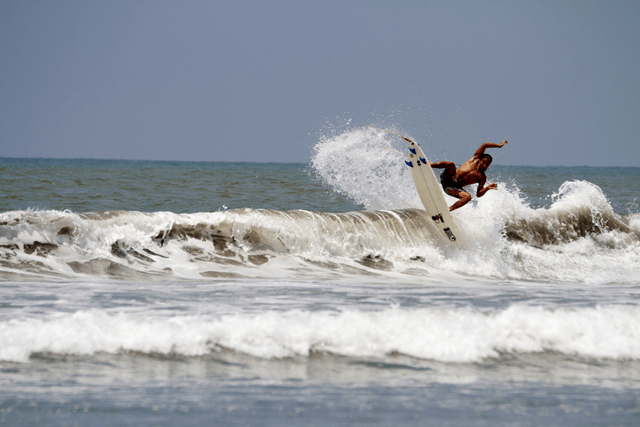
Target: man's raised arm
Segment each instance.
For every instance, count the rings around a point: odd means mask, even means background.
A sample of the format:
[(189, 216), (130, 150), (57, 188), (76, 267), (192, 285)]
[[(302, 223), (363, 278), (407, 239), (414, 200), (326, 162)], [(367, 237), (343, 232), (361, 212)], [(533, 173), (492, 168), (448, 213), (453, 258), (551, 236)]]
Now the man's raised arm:
[(484, 153), (487, 148), (500, 148), (509, 142), (506, 140), (502, 140), (501, 144), (489, 143), (483, 143), (480, 147), (475, 153), (473, 157), (476, 158), (480, 157)]

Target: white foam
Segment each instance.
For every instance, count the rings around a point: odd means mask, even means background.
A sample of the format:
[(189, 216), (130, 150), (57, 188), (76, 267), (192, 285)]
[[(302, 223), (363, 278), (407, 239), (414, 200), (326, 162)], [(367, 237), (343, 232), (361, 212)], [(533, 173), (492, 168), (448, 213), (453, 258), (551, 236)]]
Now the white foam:
[(311, 165), (324, 182), (338, 191), (346, 195), (369, 210), (417, 208), (422, 207), (408, 167), (397, 167), (404, 164), (403, 155), (408, 152), (406, 144), (399, 143), (400, 139), (382, 131), (368, 128), (354, 130), (329, 138), (322, 139), (314, 148), (315, 152), (311, 160)]
[(633, 215), (629, 215), (629, 226), (635, 233), (640, 234), (640, 214), (631, 214)]
[(223, 348), (265, 359), (308, 356), (315, 351), (353, 357), (382, 357), (393, 353), (452, 363), (479, 362), (487, 358), (497, 358), (502, 353), (524, 353), (555, 352), (583, 358), (640, 359), (640, 306), (609, 306), (605, 307), (548, 309), (540, 307), (512, 306), (502, 311), (482, 312), (465, 309), (439, 309), (431, 308), (408, 310), (394, 308), (375, 312), (350, 311), (340, 312), (277, 311), (251, 315), (232, 315), (219, 317), (195, 316), (178, 316), (162, 318), (130, 314), (110, 314), (95, 310), (62, 315), (48, 320), (29, 319), (0, 322), (0, 360), (24, 362), (34, 353), (75, 354), (88, 355), (100, 352), (115, 353), (125, 351), (198, 356)]

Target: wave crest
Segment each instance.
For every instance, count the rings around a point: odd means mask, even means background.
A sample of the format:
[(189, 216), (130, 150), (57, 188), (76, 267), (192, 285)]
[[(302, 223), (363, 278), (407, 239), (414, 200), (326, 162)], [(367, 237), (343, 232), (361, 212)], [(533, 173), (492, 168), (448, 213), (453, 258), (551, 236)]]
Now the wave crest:
[(614, 213), (606, 197), (600, 188), (593, 184), (585, 181), (573, 181), (563, 183), (558, 192), (552, 196), (556, 201), (547, 209), (531, 210), (521, 217), (512, 219), (505, 224), (505, 233), (507, 238), (534, 246), (555, 245), (571, 242), (586, 237), (605, 234), (614, 231), (621, 233), (628, 239), (635, 240), (640, 236), (631, 229), (628, 220)]

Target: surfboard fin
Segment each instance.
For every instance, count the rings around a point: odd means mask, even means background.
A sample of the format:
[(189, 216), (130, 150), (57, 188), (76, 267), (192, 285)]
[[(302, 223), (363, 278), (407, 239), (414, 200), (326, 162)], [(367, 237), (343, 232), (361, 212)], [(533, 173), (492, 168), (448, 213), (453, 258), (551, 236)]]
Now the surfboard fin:
[(416, 154), (417, 154), (416, 150), (413, 148), (409, 148), (409, 151), (415, 155)]
[(412, 162), (405, 160), (405, 162), (409, 167), (413, 167), (413, 166)]
[(420, 161), (422, 161), (422, 163), (426, 165), (427, 163), (425, 158), (420, 158)]

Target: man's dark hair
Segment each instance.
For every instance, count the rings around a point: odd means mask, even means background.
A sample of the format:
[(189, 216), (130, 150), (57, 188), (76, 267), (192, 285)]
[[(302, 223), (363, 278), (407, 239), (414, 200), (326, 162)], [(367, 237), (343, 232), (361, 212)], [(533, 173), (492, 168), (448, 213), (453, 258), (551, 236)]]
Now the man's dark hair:
[(489, 159), (490, 164), (491, 163), (493, 159), (491, 155), (485, 153), (480, 156), (480, 159), (484, 159), (485, 158)]

